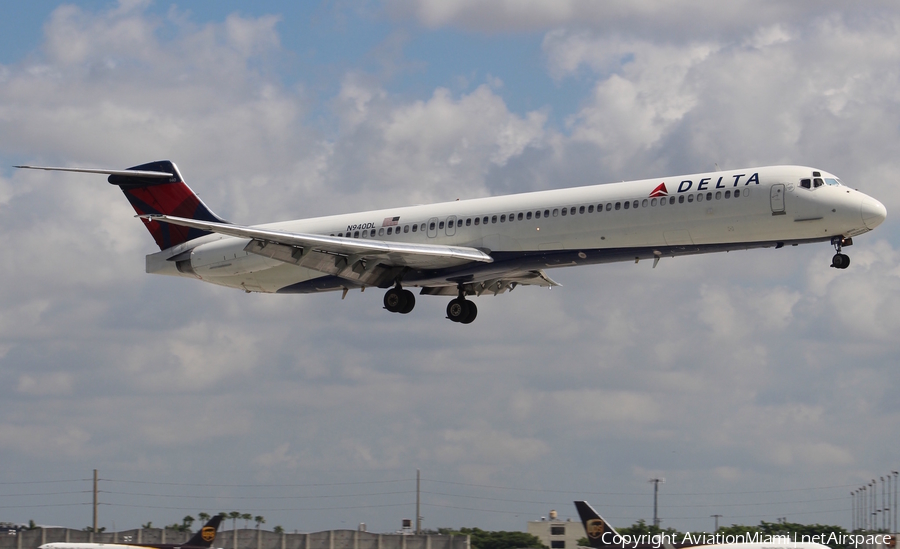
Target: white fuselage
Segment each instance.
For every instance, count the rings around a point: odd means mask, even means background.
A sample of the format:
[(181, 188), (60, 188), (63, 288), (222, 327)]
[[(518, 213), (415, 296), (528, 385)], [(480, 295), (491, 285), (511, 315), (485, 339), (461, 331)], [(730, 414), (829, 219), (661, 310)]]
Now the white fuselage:
[[(397, 208), (273, 223), (255, 227), (282, 231), (375, 240), (460, 246), (482, 249), (494, 257), (495, 263), (472, 265), (471, 272), (507, 268), (521, 262), (524, 268), (545, 268), (823, 241), (836, 237), (851, 237), (871, 230), (885, 219), (885, 209), (877, 200), (841, 184), (835, 176), (810, 167), (774, 166), (581, 187)], [(296, 291), (303, 292), (346, 287), (346, 280), (332, 287), (315, 283), (330, 275), (244, 251), (250, 240), (212, 234), (148, 256), (146, 272), (194, 277), (220, 285), (260, 292)], [(447, 278), (466, 271), (466, 267), (449, 270), (411, 272), (403, 281), (407, 286), (452, 285)], [(191, 268), (178, 270), (174, 257), (189, 258)], [(803, 181), (825, 181), (817, 186), (801, 187)]]

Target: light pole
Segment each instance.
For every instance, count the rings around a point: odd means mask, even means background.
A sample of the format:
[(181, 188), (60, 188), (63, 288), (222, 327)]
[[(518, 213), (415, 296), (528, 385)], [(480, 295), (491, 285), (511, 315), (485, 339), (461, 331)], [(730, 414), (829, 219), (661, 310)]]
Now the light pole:
[(719, 527), (718, 523), (718, 519), (724, 515), (718, 514), (714, 514), (710, 516), (715, 519), (715, 525), (714, 534), (718, 531)]

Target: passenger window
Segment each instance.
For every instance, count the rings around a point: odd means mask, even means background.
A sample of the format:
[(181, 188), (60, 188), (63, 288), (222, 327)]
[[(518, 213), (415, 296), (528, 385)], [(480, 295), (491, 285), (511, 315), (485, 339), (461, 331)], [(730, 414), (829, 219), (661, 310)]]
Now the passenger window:
[(343, 237), (343, 233), (341, 232), (342, 233), (338, 233), (338, 237)]
[[(612, 203), (607, 203), (606, 206), (606, 211), (611, 211), (612, 207)], [(616, 207), (617, 210), (620, 208)]]
[(431, 222), (429, 226), (429, 230), (435, 230), (435, 226), (436, 226), (434, 222)]
[(486, 215), (482, 220), (482, 223), (486, 225), (487, 224), (488, 224), (489, 219)]
[(472, 220), (471, 218), (467, 218), (466, 221), (466, 227), (471, 226), (472, 222)]
[(498, 217), (495, 215), (494, 214), (491, 218), (491, 223), (497, 223)]
[[(387, 230), (387, 235), (391, 235), (392, 233), (392, 229), (390, 226)], [(379, 231), (379, 236), (381, 233), (381, 231)]]
[(722, 196), (722, 195), (721, 191), (717, 191), (715, 195), (716, 200), (720, 200)]
[(478, 226), (480, 223), (480, 218), (475, 218), (474, 221), (474, 225)]
[[(642, 207), (647, 207), (649, 202), (648, 199), (643, 199), (642, 204), (641, 202)], [(655, 202), (655, 199), (654, 200)]]
[(532, 218), (532, 213), (530, 210), (526, 215), (526, 219), (531, 220)]
[(730, 190), (726, 190), (724, 196), (725, 199), (729, 199), (731, 196), (731, 192)]
[(545, 218), (550, 216), (550, 210), (544, 210), (543, 217), (544, 215), (544, 219)]
[[(697, 196), (697, 202), (702, 202), (704, 198), (704, 197), (703, 193), (698, 193)], [(690, 198), (689, 199), (690, 201)]]
[(359, 238), (359, 231), (354, 231), (354, 238)]
[(616, 202), (615, 205), (615, 210), (619, 211), (621, 207), (621, 203), (620, 202)]
[(706, 200), (708, 201), (712, 200), (712, 192), (708, 192), (706, 195)]
[(568, 211), (567, 208), (563, 208), (561, 214), (562, 212), (562, 216), (566, 216)]
[(500, 222), (503, 223), (504, 223), (506, 219), (506, 215), (504, 214), (500, 216)]
[(371, 229), (370, 234), (371, 238), (372, 237), (376, 236), (376, 231), (375, 229)]
[(540, 211), (536, 211), (535, 214), (535, 219), (540, 219), (541, 217), (541, 213)]
[(576, 211), (576, 209), (575, 207), (571, 207), (570, 212), (571, 215), (575, 215)]
[(678, 198), (678, 202), (680, 203), (684, 203), (685, 199), (684, 200), (684, 195), (680, 195)]
[[(408, 233), (409, 231), (409, 225), (405, 225), (403, 231), (404, 233)], [(412, 228), (415, 229), (415, 226)]]
[(625, 203), (624, 201), (624, 209), (629, 209), (630, 207), (630, 202), (626, 201)]
[(553, 217), (557, 217), (559, 212), (559, 210), (558, 209), (554, 209), (552, 213)]
[(639, 206), (639, 201), (637, 200), (636, 199), (633, 203), (633, 208), (638, 208)]
[(656, 206), (657, 204), (657, 200), (656, 198), (652, 198), (650, 202), (651, 207), (652, 206)]
[[(522, 219), (523, 221), (524, 214), (520, 212), (517, 216), (517, 220), (521, 221)], [(529, 219), (530, 217), (530, 211), (529, 213)]]
[(694, 200), (694, 196), (693, 194), (689, 194), (687, 198), (688, 202), (693, 202)]
[(416, 232), (417, 230), (418, 225), (412, 225), (412, 232)]
[(673, 196), (669, 198), (669, 204), (671, 205), (675, 203), (677, 197)]

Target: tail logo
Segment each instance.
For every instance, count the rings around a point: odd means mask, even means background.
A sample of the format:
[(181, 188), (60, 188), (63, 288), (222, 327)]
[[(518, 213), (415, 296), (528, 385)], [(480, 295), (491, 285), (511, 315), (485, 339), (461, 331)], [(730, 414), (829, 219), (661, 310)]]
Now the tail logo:
[(601, 519), (591, 519), (586, 522), (585, 529), (588, 537), (592, 539), (597, 539), (601, 538), (605, 530), (605, 522)]
[(202, 527), (201, 534), (201, 538), (207, 542), (211, 542), (215, 539), (216, 535), (216, 529), (210, 526)]
[(659, 197), (668, 196), (667, 188), (664, 182), (663, 182), (652, 191), (649, 196), (651, 198)]

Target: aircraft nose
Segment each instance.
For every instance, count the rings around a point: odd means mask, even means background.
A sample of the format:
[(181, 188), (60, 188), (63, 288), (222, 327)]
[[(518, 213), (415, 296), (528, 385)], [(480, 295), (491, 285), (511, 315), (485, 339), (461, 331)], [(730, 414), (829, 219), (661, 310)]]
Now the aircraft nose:
[(873, 229), (882, 223), (886, 218), (886, 209), (882, 203), (870, 197), (864, 197), (860, 204), (860, 211), (863, 222), (868, 229)]

